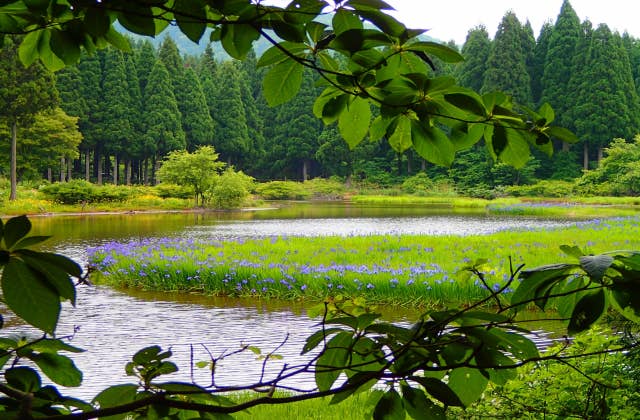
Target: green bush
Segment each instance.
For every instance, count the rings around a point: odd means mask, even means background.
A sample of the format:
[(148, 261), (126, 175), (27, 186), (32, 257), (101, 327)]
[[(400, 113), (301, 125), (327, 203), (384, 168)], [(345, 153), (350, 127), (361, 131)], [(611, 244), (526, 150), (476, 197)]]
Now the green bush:
[(39, 190), (49, 199), (64, 204), (77, 204), (85, 202), (86, 203), (98, 201), (97, 196), (96, 186), (84, 180), (73, 180), (65, 183), (54, 183), (42, 186)]
[(572, 196), (575, 194), (576, 186), (575, 182), (556, 180), (544, 180), (531, 185), (508, 186), (504, 188), (506, 193), (512, 196), (520, 197), (524, 196), (531, 197), (563, 197)]
[[(485, 418), (564, 419), (568, 418), (601, 419), (627, 419), (640, 418), (640, 394), (638, 390), (638, 375), (640, 371), (637, 361), (631, 356), (621, 352), (606, 354), (609, 350), (619, 347), (620, 336), (600, 328), (595, 328), (574, 338), (568, 347), (561, 343), (549, 349), (547, 355), (555, 354), (568, 358), (566, 363), (559, 363), (552, 360), (526, 365), (518, 369), (517, 377), (501, 386), (490, 385), (480, 401), (475, 403), (464, 412), (456, 412), (456, 418)], [(595, 354), (592, 356), (582, 356), (586, 354)]]
[(164, 198), (172, 198), (189, 199), (193, 198), (194, 194), (193, 187), (189, 186), (183, 186), (171, 183), (164, 183), (164, 182), (152, 187), (153, 193), (159, 197)]
[(249, 195), (254, 181), (253, 178), (245, 174), (241, 171), (237, 172), (231, 169), (228, 169), (220, 175), (216, 181), (211, 191), (211, 202), (215, 207), (227, 209), (234, 208), (238, 208), (242, 206)]
[(303, 184), (301, 183), (290, 181), (273, 181), (261, 184), (256, 187), (256, 193), (266, 200), (303, 200), (308, 199), (312, 196), (312, 192), (305, 188)]
[(401, 187), (403, 191), (408, 194), (412, 194), (422, 196), (429, 194), (432, 191), (434, 184), (427, 174), (421, 171), (420, 173), (408, 178), (403, 182)]
[(116, 185), (107, 184), (105, 185), (95, 187), (95, 199), (92, 201), (101, 202), (124, 202), (140, 195), (141, 195), (140, 187), (136, 187), (121, 185), (116, 186)]
[(314, 179), (303, 182), (303, 187), (311, 191), (314, 198), (327, 199), (337, 199), (342, 197), (346, 190), (344, 184), (338, 180), (334, 179), (314, 178)]

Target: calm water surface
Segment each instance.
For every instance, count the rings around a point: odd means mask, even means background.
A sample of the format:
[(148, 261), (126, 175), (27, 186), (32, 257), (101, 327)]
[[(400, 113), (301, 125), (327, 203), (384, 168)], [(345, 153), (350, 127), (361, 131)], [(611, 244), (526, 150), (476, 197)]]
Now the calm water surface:
[[(65, 307), (58, 331), (60, 336), (74, 334), (71, 344), (92, 350), (73, 357), (86, 376), (81, 390), (69, 390), (72, 395), (89, 398), (109, 384), (132, 382), (124, 373), (124, 365), (139, 348), (154, 344), (170, 347), (181, 370), (173, 379), (188, 380), (192, 377), (202, 385), (208, 385), (212, 379), (206, 370), (190, 369), (190, 361), (208, 360), (209, 354), (216, 356), (236, 350), (243, 344), (257, 346), (267, 353), (285, 342), (277, 352), (284, 357), (283, 362), (275, 362), (270, 372), (277, 372), (284, 362), (291, 364), (301, 361), (299, 354), (304, 340), (315, 328), (316, 320), (309, 319), (303, 308), (290, 304), (242, 300), (231, 300), (195, 295), (116, 291), (102, 286), (78, 288), (77, 308)], [(42, 217), (33, 218), (34, 234), (50, 234), (54, 236), (46, 248), (66, 255), (85, 265), (87, 248), (111, 241), (124, 241), (152, 237), (186, 237), (202, 239), (247, 238), (279, 235), (294, 236), (398, 234), (455, 235), (483, 234), (505, 229), (524, 229), (570, 225), (571, 221), (531, 218), (515, 218), (488, 216), (480, 212), (451, 214), (449, 209), (426, 209), (422, 207), (374, 207), (343, 205), (297, 204), (280, 209), (223, 213), (130, 214), (115, 215)], [(253, 353), (248, 352), (231, 359), (220, 367), (216, 382), (222, 385), (250, 384), (258, 375), (262, 366)], [(418, 314), (394, 310), (393, 321), (408, 322)], [(311, 378), (301, 378), (293, 385), (311, 387)], [(25, 327), (13, 326), (11, 331), (23, 331)]]

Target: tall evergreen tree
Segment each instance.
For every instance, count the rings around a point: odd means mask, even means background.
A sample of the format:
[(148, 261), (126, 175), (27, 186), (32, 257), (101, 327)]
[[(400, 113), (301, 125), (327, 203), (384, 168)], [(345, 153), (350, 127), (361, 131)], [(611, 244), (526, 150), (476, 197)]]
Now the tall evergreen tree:
[(17, 196), (17, 136), (18, 127), (30, 124), (38, 112), (53, 108), (59, 102), (53, 74), (47, 71), (38, 61), (25, 69), (18, 56), (18, 50), (19, 38), (14, 36), (4, 36), (4, 43), (0, 49), (0, 120), (4, 120), (10, 128), (11, 132), (10, 143), (10, 200), (15, 200)]
[(153, 162), (157, 163), (159, 158), (164, 157), (169, 151), (186, 149), (185, 135), (181, 123), (181, 117), (173, 91), (168, 71), (160, 60), (157, 60), (152, 70), (144, 95), (144, 125), (145, 129), (144, 148), (145, 155), (151, 157)]
[(558, 124), (571, 129), (575, 129), (572, 119), (567, 111), (573, 106), (570, 99), (576, 94), (570, 90), (570, 81), (574, 68), (574, 58), (576, 54), (576, 49), (582, 33), (580, 22), (578, 17), (568, 0), (565, 0), (562, 6), (548, 41), (547, 54), (541, 83), (542, 89), (540, 103), (548, 102), (554, 109)]
[(640, 40), (636, 39), (626, 32), (622, 35), (623, 44), (628, 54), (635, 85), (637, 93), (640, 95)]
[(180, 85), (177, 91), (181, 93), (175, 96), (182, 98), (178, 103), (179, 109), (182, 116), (182, 124), (185, 134), (187, 149), (190, 151), (194, 151), (200, 146), (213, 144), (214, 134), (214, 123), (211, 117), (204, 93), (199, 80), (195, 72), (191, 67), (184, 70), (183, 75), (179, 80)]
[(242, 73), (235, 62), (227, 61), (219, 65), (215, 80), (215, 86), (211, 83), (207, 88), (211, 96), (207, 101), (209, 105), (211, 114), (215, 123), (215, 149), (220, 153), (221, 159), (230, 164), (235, 164), (247, 153), (251, 145), (245, 110), (242, 100), (241, 78)]
[(539, 105), (541, 104), (542, 86), (542, 81), (551, 34), (553, 30), (553, 25), (547, 21), (541, 28), (534, 50), (530, 72), (531, 81), (532, 97), (534, 104)]
[(133, 136), (133, 129), (130, 119), (130, 106), (132, 101), (127, 83), (126, 67), (123, 53), (119, 50), (111, 48), (106, 51), (104, 65), (104, 77), (102, 85), (102, 92), (103, 96), (102, 107), (104, 114), (102, 122), (103, 130), (104, 149), (106, 153), (112, 155), (114, 159), (113, 178), (114, 185), (118, 183), (119, 171), (119, 157), (130, 147), (129, 143)]
[(169, 74), (172, 81), (177, 80), (177, 76), (181, 74), (184, 68), (184, 62), (176, 44), (170, 36), (166, 36), (161, 45), (158, 52), (158, 58), (164, 65)]
[(125, 55), (125, 66), (127, 77), (127, 86), (129, 94), (129, 119), (131, 126), (132, 136), (128, 143), (127, 148), (121, 152), (125, 160), (125, 181), (127, 185), (131, 184), (134, 161), (142, 158), (142, 145), (140, 140), (144, 134), (142, 93), (141, 92), (135, 56), (132, 53)]
[(134, 50), (134, 54), (137, 76), (139, 82), (141, 95), (143, 94), (148, 81), (149, 76), (156, 60), (156, 51), (150, 41), (145, 40)]
[(480, 91), (484, 82), (484, 76), (486, 69), (488, 58), (491, 51), (491, 41), (485, 26), (481, 25), (474, 28), (469, 31), (461, 52), (465, 59), (458, 68), (458, 80), (461, 85), (477, 91)]
[(78, 66), (80, 72), (81, 82), (79, 89), (87, 107), (86, 117), (79, 120), (79, 128), (83, 136), (80, 148), (85, 157), (85, 180), (90, 181), (90, 163), (92, 154), (96, 164), (94, 166), (94, 175), (98, 183), (102, 183), (101, 157), (102, 117), (102, 90), (101, 86), (102, 76), (102, 66), (99, 58), (104, 54), (103, 49), (95, 54), (82, 56)]
[(531, 98), (530, 79), (527, 69), (526, 61), (527, 57), (522, 45), (522, 26), (514, 13), (510, 11), (504, 15), (494, 39), (492, 50), (489, 56), (482, 91), (486, 92), (498, 90), (512, 95), (515, 101), (521, 104), (527, 105), (531, 104)]
[(261, 85), (262, 77), (262, 71), (257, 66), (257, 59), (253, 49), (241, 64), (240, 69), (242, 73), (241, 82), (241, 95), (245, 111), (245, 115), (251, 144), (247, 153), (244, 159), (243, 166), (245, 172), (251, 173), (258, 167), (257, 162), (264, 159), (265, 154), (264, 121), (260, 108), (268, 106), (262, 94), (262, 89)]
[(618, 34), (613, 34), (606, 25), (601, 24), (593, 32), (587, 53), (583, 76), (576, 92), (577, 104), (574, 108), (576, 133), (583, 142), (583, 165), (587, 170), (589, 160), (594, 158), (595, 150), (599, 159), (602, 155), (600, 150), (615, 138), (630, 138), (638, 131), (638, 99), (632, 77), (627, 53)]
[(276, 119), (274, 143), (269, 149), (268, 161), (274, 162), (274, 168), (279, 169), (280, 173), (273, 174), (277, 177), (286, 176), (305, 181), (310, 178), (313, 166), (316, 162), (315, 157), (319, 146), (318, 139), (322, 131), (321, 123), (312, 113), (313, 102), (317, 96), (313, 75), (309, 72), (305, 72), (300, 91), (294, 99), (285, 105), (278, 108), (278, 114)]
[(80, 72), (77, 66), (68, 66), (56, 73), (56, 87), (58, 91), (60, 100), (60, 106), (67, 115), (76, 117), (85, 118), (87, 111), (87, 104), (79, 88), (82, 83)]
[(205, 77), (213, 78), (217, 71), (217, 63), (211, 44), (207, 44), (204, 51), (200, 57), (198, 62), (196, 66), (196, 72), (202, 81)]

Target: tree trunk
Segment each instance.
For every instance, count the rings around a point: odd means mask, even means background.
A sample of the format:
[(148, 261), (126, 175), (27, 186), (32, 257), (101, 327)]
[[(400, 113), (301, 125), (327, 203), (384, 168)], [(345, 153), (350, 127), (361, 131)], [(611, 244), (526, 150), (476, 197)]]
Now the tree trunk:
[(65, 164), (65, 159), (66, 158), (62, 157), (60, 159), (60, 183), (65, 182), (66, 169)]
[(13, 121), (11, 127), (10, 167), (10, 195), (9, 200), (16, 200), (17, 196), (17, 121)]
[(67, 167), (67, 181), (71, 181), (72, 180), (73, 166), (73, 161), (69, 156), (67, 159), (68, 164)]
[(50, 184), (52, 181), (52, 169), (53, 168), (49, 167), (47, 169), (47, 179)]
[(148, 185), (149, 180), (148, 177), (148, 158), (146, 158), (144, 159), (143, 168), (143, 183), (144, 185)]
[(90, 180), (90, 154), (88, 150), (86, 151), (85, 152), (85, 179), (88, 183)]
[(407, 154), (407, 175), (411, 175), (412, 171), (412, 162), (411, 155), (409, 154)]
[(98, 151), (96, 151), (94, 156), (97, 164), (96, 166), (97, 178), (97, 185), (102, 185), (102, 181), (103, 161)]
[(116, 154), (114, 154), (114, 158), (113, 175), (113, 181), (114, 185), (118, 185), (118, 178), (119, 166), (118, 155)]
[(426, 161), (425, 159), (421, 159), (421, 172), (426, 172)]
[(307, 181), (308, 179), (308, 160), (304, 159), (303, 158), (302, 171), (302, 177), (303, 181)]
[(585, 142), (583, 146), (583, 168), (584, 170), (588, 170), (589, 168), (589, 153), (588, 144)]
[(125, 159), (125, 169), (126, 185), (129, 186), (131, 185), (132, 175), (132, 161), (131, 159), (127, 159), (126, 161)]
[(562, 142), (562, 151), (564, 152), (568, 152), (570, 149), (570, 144), (566, 142)]
[(600, 146), (599, 148), (598, 146), (597, 157), (597, 161), (599, 165), (603, 158), (603, 150), (604, 148)]

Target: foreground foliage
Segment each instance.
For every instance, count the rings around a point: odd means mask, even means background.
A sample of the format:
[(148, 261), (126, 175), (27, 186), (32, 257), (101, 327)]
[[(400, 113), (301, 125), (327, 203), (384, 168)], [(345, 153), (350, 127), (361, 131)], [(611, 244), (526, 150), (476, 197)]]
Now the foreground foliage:
[[(479, 261), (465, 268), (487, 288), (488, 296), (462, 309), (435, 310), (427, 312), (413, 325), (401, 326), (383, 322), (361, 299), (349, 300), (336, 295), (327, 299), (321, 306), (322, 319), (318, 330), (308, 338), (302, 350), (310, 359), (297, 365), (285, 365), (276, 373), (268, 373), (267, 367), (277, 356), (277, 348), (265, 352), (249, 345), (195, 364), (211, 370), (211, 383), (162, 381), (161, 376), (178, 371), (178, 366), (171, 361), (171, 351), (152, 346), (139, 350), (124, 369), (136, 382), (110, 386), (89, 402), (63, 396), (56, 385), (80, 386), (82, 375), (69, 357), (59, 353), (83, 351), (54, 336), (62, 298), (74, 302), (75, 289), (70, 277), (83, 279), (80, 268), (70, 260), (59, 255), (30, 251), (27, 247), (43, 241), (47, 237), (29, 237), (30, 222), (24, 216), (11, 219), (2, 225), (2, 293), (5, 304), (22, 319), (46, 334), (34, 341), (1, 340), (4, 381), (0, 383), (0, 392), (4, 394), (0, 407), (5, 418), (31, 418), (82, 419), (131, 413), (140, 418), (212, 418), (217, 414), (230, 414), (264, 404), (278, 404), (330, 396), (332, 405), (363, 391), (371, 391), (374, 418), (395, 418), (409, 415), (414, 418), (443, 418), (451, 407), (468, 407), (480, 398), (488, 385), (504, 386), (517, 377), (517, 367), (549, 361), (569, 365), (582, 372), (582, 368), (573, 361), (577, 356), (560, 352), (541, 354), (526, 334), (526, 325), (515, 320), (518, 311), (533, 303), (543, 310), (552, 305), (558, 307), (570, 335), (589, 329), (609, 309), (637, 324), (640, 319), (640, 305), (635, 297), (640, 293), (640, 254), (620, 251), (596, 255), (586, 255), (576, 246), (563, 246), (563, 251), (575, 258), (575, 262), (549, 265), (523, 271), (523, 266), (511, 267), (508, 282), (496, 291), (487, 283)], [(231, 362), (236, 354), (247, 351), (257, 353), (263, 372), (251, 385), (230, 387), (216, 384), (216, 374), (222, 360)], [(307, 389), (286, 386), (286, 379), (304, 374), (314, 375), (316, 385)], [(616, 353), (635, 347), (635, 342), (613, 348), (600, 348), (579, 356)], [(243, 402), (232, 401), (222, 394), (235, 391), (256, 392)], [(520, 282), (510, 301), (501, 294), (518, 278)], [(294, 391), (290, 396), (273, 395), (274, 390)], [(497, 309), (493, 312), (480, 309), (490, 303)], [(41, 375), (45, 375), (54, 385), (44, 385)], [(372, 388), (381, 381), (382, 388)]]

